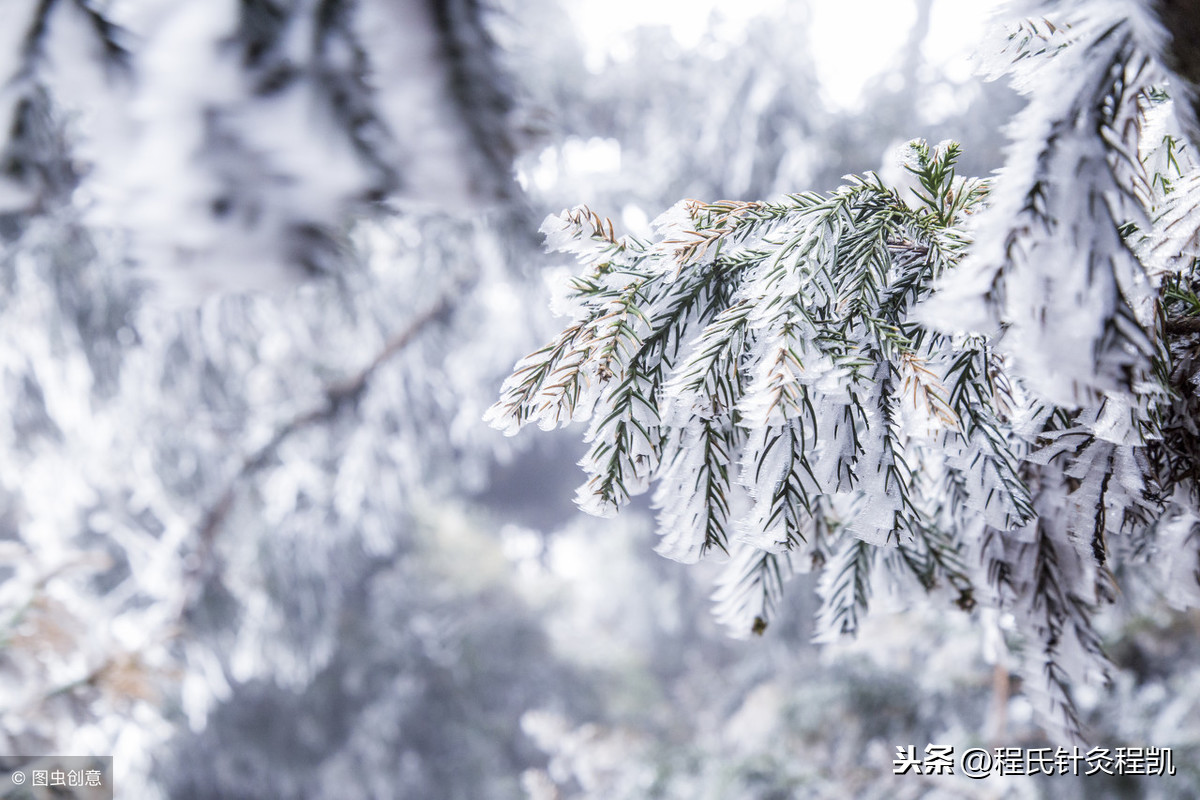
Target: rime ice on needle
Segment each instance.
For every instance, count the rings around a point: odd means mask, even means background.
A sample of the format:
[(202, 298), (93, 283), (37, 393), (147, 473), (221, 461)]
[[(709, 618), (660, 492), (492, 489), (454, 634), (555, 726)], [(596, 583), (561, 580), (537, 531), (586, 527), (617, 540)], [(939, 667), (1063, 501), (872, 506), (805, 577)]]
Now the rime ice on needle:
[[(662, 554), (689, 563), (716, 549), (731, 555), (715, 595), (718, 617), (738, 634), (763, 633), (792, 574), (819, 569), (819, 638), (855, 633), (878, 580), (938, 594), (967, 610), (983, 602), (1011, 613), (1024, 648), (1020, 668), (1049, 728), (1067, 738), (1082, 736), (1071, 690), (1085, 681), (1103, 681), (1107, 663), (1090, 620), (1096, 606), (1112, 598), (1111, 560), (1142, 549), (1165, 511), (1163, 535), (1177, 539), (1198, 494), (1189, 477), (1164, 470), (1160, 440), (1191, 447), (1180, 407), (1163, 381), (1172, 368), (1144, 325), (1158, 313), (1159, 287), (1137, 258), (1165, 241), (1196, 238), (1180, 195), (1166, 203), (1166, 182), (1146, 179), (1137, 157), (1143, 145), (1125, 119), (1142, 119), (1141, 93), (1153, 66), (1136, 58), (1121, 24), (1099, 35), (1096, 54), (1122, 71), (1077, 64), (1062, 76), (1073, 90), (1117, 93), (1096, 109), (1123, 138), (1068, 127), (1049, 137), (1070, 97), (1032, 106), (1049, 143), (1042, 155), (1017, 152), (996, 198), (983, 182), (954, 175), (957, 144), (910, 144), (904, 193), (867, 174), (827, 196), (800, 193), (767, 203), (683, 201), (658, 220), (652, 242), (617, 236), (612, 223), (581, 207), (548, 219), (544, 229), (553, 248), (576, 255), (583, 269), (560, 304), (573, 320), (555, 340), (518, 364), (487, 419), (510, 434), (532, 420), (549, 427), (590, 418), (579, 503), (589, 513), (614, 514), (630, 497), (654, 487)], [(1087, 166), (1082, 203), (1063, 182), (1079, 165)], [(1075, 57), (1049, 48), (1041, 56), (1057, 70)], [(1175, 262), (1175, 285), (1193, 279), (1194, 262)], [(1189, 187), (1192, 179), (1176, 155), (1173, 187)], [(1165, 204), (1166, 232), (1150, 221)], [(1016, 233), (995, 229), (1016, 220)]]
[(1031, 102), (1014, 124), (1007, 168), (990, 184), (954, 176), (957, 145), (911, 143), (900, 181), (858, 176), (830, 195), (795, 194), (767, 203), (679, 203), (659, 220), (653, 242), (618, 239), (611, 225), (583, 207), (548, 220), (552, 247), (577, 254), (585, 272), (572, 283), (574, 321), (555, 341), (517, 366), (488, 418), (511, 434), (528, 421), (562, 425), (593, 411), (580, 505), (594, 513), (613, 513), (631, 496), (654, 486), (662, 554), (686, 562), (718, 549), (731, 556), (715, 595), (718, 617), (740, 635), (764, 632), (791, 574), (819, 569), (819, 638), (855, 633), (879, 579), (943, 596), (966, 610), (982, 603), (1007, 613), (1027, 691), (1055, 735), (1082, 737), (1073, 690), (1106, 680), (1107, 662), (1091, 618), (1115, 593), (1114, 563), (1158, 558), (1165, 595), (1183, 606), (1197, 603), (1200, 438), (1194, 422), (1200, 412), (1200, 275), (1200, 181), (1190, 148), (1171, 114), (1173, 90), (1190, 102), (1190, 83), (1170, 70), (1166, 33), (1145, 1), (1075, 0), (1028, 5), (1032, 17), (1015, 26), (1000, 50)]
[[(959, 257), (967, 241), (952, 227), (984, 198), (983, 183), (954, 176), (957, 145), (912, 144), (909, 164), (918, 188), (908, 202), (873, 175), (856, 179), (830, 196), (791, 195), (772, 203), (679, 203), (655, 222), (655, 242), (618, 238), (610, 222), (581, 207), (549, 219), (543, 228), (553, 248), (577, 255), (585, 272), (572, 283), (574, 320), (555, 341), (520, 362), (487, 419), (510, 434), (532, 420), (544, 426), (591, 418), (579, 504), (592, 513), (609, 514), (654, 484), (663, 555), (692, 562), (711, 550), (738, 550), (722, 592), (722, 616), (746, 631), (751, 619), (768, 620), (783, 582), (795, 570), (817, 567), (850, 539), (874, 545), (929, 539), (945, 520), (923, 517), (925, 484), (950, 482), (969, 508), (987, 509), (996, 522), (1017, 523), (1029, 517), (1029, 500), (995, 411), (987, 347), (981, 339), (962, 337), (952, 358), (944, 350), (951, 341), (914, 322), (909, 312)], [(759, 587), (760, 602), (746, 604), (746, 587)], [(946, 549), (940, 538), (921, 552)]]

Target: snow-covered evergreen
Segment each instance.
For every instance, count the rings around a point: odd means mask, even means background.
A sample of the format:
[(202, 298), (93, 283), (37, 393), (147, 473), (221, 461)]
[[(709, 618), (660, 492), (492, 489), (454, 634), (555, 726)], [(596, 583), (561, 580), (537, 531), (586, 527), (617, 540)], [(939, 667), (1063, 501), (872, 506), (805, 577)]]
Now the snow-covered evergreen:
[[(576, 255), (585, 272), (569, 286), (575, 321), (556, 341), (518, 366), (488, 418), (511, 434), (532, 419), (548, 427), (591, 418), (580, 506), (607, 514), (654, 484), (662, 554), (688, 562), (716, 549), (732, 554), (716, 593), (718, 616), (740, 634), (763, 633), (787, 579), (798, 571), (820, 570), (819, 639), (856, 631), (881, 578), (940, 593), (966, 610), (981, 602), (1006, 613), (1026, 684), (1050, 729), (1069, 739), (1082, 736), (1072, 692), (1106, 681), (1107, 665), (1093, 617), (1117, 592), (1114, 573), (1124, 561), (1197, 564), (1196, 538), (1186, 533), (1197, 509), (1194, 363), (1196, 348), (1195, 170), (1187, 141), (1171, 121), (1171, 91), (1187, 99), (1193, 88), (1170, 68), (1167, 33), (1147, 3), (1079, 2), (1046, 9), (1050, 17), (1016, 25), (1004, 48), (1031, 103), (1011, 126), (1014, 141), (1003, 173), (986, 182), (955, 177), (959, 145), (911, 143), (904, 166), (913, 177), (908, 194), (868, 173), (828, 195), (794, 194), (769, 202), (683, 202), (657, 220), (654, 238), (618, 237), (612, 224), (582, 206), (546, 221), (549, 247)], [(1178, 602), (1195, 596), (1196, 572), (1169, 568)]]

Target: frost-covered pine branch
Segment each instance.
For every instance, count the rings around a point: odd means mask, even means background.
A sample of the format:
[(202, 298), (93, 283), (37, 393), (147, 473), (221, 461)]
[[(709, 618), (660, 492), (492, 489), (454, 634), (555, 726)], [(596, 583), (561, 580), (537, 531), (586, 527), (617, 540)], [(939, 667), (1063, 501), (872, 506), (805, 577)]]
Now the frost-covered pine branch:
[[(955, 176), (958, 145), (911, 143), (906, 164), (916, 183), (907, 197), (869, 173), (827, 195), (799, 194), (764, 203), (680, 203), (657, 220), (652, 241), (618, 236), (612, 223), (583, 207), (549, 218), (544, 227), (551, 248), (576, 255), (584, 272), (564, 286), (558, 304), (573, 320), (556, 340), (518, 364), (487, 419), (510, 434), (533, 420), (548, 428), (588, 419), (590, 449), (578, 502), (591, 513), (615, 513), (630, 497), (653, 488), (663, 555), (691, 562), (716, 549), (732, 554), (715, 596), (718, 617), (740, 635), (765, 632), (789, 576), (820, 570), (818, 637), (854, 634), (879, 580), (937, 594), (967, 611), (981, 602), (1010, 612), (1025, 683), (1051, 728), (1068, 739), (1084, 736), (1071, 693), (1080, 684), (1105, 680), (1107, 663), (1091, 621), (1096, 609), (1112, 599), (1113, 560), (1152, 548), (1165, 511), (1163, 535), (1195, 545), (1197, 537), (1181, 536), (1195, 500), (1178, 505), (1195, 480), (1164, 447), (1194, 448), (1180, 404), (1193, 404), (1194, 386), (1170, 373), (1188, 369), (1190, 348), (1161, 344), (1165, 321), (1186, 318), (1196, 262), (1176, 259), (1165, 282), (1142, 259), (1181, 230), (1180, 195), (1167, 202), (1168, 187), (1188, 187), (1190, 167), (1164, 180), (1137, 135), (1153, 102), (1125, 110), (1137, 122), (1124, 139), (1079, 140), (1107, 163), (1111, 147), (1136, 163), (1105, 169), (1111, 186), (1154, 173), (1120, 196), (1138, 197), (1141, 228), (1112, 213), (1075, 220), (1083, 263), (1126, 269), (1141, 295), (1127, 317), (1138, 346), (1113, 346), (1138, 362), (1138, 381), (1105, 382), (1102, 350), (1049, 350), (1056, 365), (1082, 352), (1077, 381), (1052, 386), (1027, 369), (1039, 345), (1031, 338), (1012, 354), (1017, 319), (956, 329), (941, 296), (977, 270), (976, 220), (998, 219), (986, 182)], [(1098, 262), (1086, 254), (1111, 244), (1113, 249)], [(1041, 57), (1063, 60), (1072, 43)], [(1021, 262), (1045, 270), (1044, 253)], [(1118, 48), (1105, 56), (1123, 64), (1128, 54)]]
[(75, 189), (92, 225), (125, 233), (133, 263), (168, 296), (190, 304), (214, 292), (287, 289), (313, 273), (345, 273), (351, 223), (402, 207), (478, 213), (511, 206), (516, 194), (511, 174), (515, 140), (508, 121), (514, 95), (487, 26), (488, 7), (480, 0), (386, 0), (279, 3), (268, 0), (184, 0), (175, 3), (12, 0), (0, 15), (0, 213), (39, 214)]
[[(910, 166), (919, 187), (908, 200), (870, 174), (829, 195), (792, 195), (772, 203), (681, 203), (657, 221), (655, 242), (616, 236), (612, 224), (583, 207), (546, 221), (551, 247), (578, 255), (586, 270), (564, 289), (574, 320), (556, 340), (520, 363), (488, 419), (511, 433), (532, 420), (547, 428), (589, 418), (592, 447), (582, 464), (590, 477), (580, 491), (580, 504), (593, 513), (609, 513), (655, 484), (663, 554), (686, 561), (736, 545), (740, 555), (722, 593), (724, 615), (743, 607), (742, 631), (768, 618), (779, 586), (794, 569), (818, 566), (852, 540), (907, 548), (922, 585), (932, 584), (956, 551), (940, 532), (965, 512), (986, 511), (995, 523), (1012, 525), (1031, 518), (1030, 501), (1002, 420), (1009, 412), (993, 399), (1006, 391), (986, 343), (977, 337), (949, 337), (931, 330), (911, 315), (938, 277), (956, 264), (968, 241), (957, 226), (984, 199), (984, 184), (954, 175), (958, 146), (912, 145)], [(946, 487), (964, 502), (959, 508), (931, 501)], [(757, 587), (762, 602), (745, 603), (735, 587)], [(971, 588), (956, 576), (965, 597)]]
[(1065, 39), (1061, 46), (1021, 61), (1019, 85), (1030, 94), (1029, 105), (1011, 125), (1012, 143), (1006, 167), (976, 228), (977, 240), (966, 263), (941, 288), (929, 312), (943, 328), (1003, 333), (995, 342), (1031, 390), (1055, 404), (1081, 405), (1108, 393), (1134, 393), (1147, 382), (1154, 345), (1148, 335), (1151, 290), (1145, 271), (1121, 229), (1129, 222), (1146, 229), (1152, 200), (1150, 182), (1139, 156), (1140, 129), (1151, 89), (1165, 80), (1146, 43), (1149, 20), (1124, 15), (1118, 3), (1076, 3), (1054, 31)]

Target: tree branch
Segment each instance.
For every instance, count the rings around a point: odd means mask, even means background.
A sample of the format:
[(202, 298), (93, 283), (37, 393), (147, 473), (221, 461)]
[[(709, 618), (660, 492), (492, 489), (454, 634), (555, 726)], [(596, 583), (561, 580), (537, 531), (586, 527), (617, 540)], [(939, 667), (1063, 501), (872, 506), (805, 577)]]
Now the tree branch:
[(1200, 333), (1200, 317), (1170, 317), (1165, 320), (1164, 328), (1167, 334), (1183, 335)]
[(1177, 107), (1181, 113), (1179, 115), (1189, 137), (1196, 144), (1200, 145), (1200, 100), (1200, 6), (1192, 0), (1151, 0), (1150, 7), (1169, 34), (1166, 50), (1161, 57), (1184, 85), (1179, 87), (1181, 96), (1177, 98)]
[(348, 378), (332, 384), (325, 389), (323, 402), (299, 414), (280, 427), (265, 444), (246, 456), (237, 472), (231, 477), (218, 497), (204, 515), (199, 528), (198, 563), (189, 570), (190, 576), (203, 581), (211, 567), (211, 552), (217, 534), (232, 508), (237, 488), (242, 480), (262, 469), (284, 441), (300, 430), (333, 419), (344, 407), (357, 403), (364, 393), (371, 378), (382, 366), (405, 349), (430, 326), (445, 319), (453, 309), (453, 300), (459, 292), (452, 290), (447, 292), (432, 306), (417, 316), (402, 330), (388, 340), (383, 347), (368, 364)]

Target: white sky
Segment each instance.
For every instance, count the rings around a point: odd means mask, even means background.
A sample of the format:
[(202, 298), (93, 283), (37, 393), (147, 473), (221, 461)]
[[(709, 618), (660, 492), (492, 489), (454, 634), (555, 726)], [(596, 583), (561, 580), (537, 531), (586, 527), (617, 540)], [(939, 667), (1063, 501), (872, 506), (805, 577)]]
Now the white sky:
[[(913, 0), (812, 0), (812, 27), (807, 36), (829, 104), (840, 107), (854, 107), (865, 84), (893, 61), (916, 15)], [(784, 0), (667, 0), (572, 0), (567, 5), (579, 28), (592, 63), (601, 62), (606, 54), (620, 55), (623, 35), (638, 25), (670, 25), (677, 40), (685, 46), (695, 44), (703, 33), (710, 12), (717, 7), (732, 23), (724, 33), (729, 39), (737, 38), (747, 18), (779, 6)], [(971, 56), (984, 31), (985, 22), (1001, 0), (936, 0), (926, 47), (927, 58), (946, 67), (952, 79), (966, 79), (973, 71)], [(854, 58), (846, 57), (853, 41)], [(797, 31), (798, 42), (805, 32)]]
[(679, 42), (685, 46), (695, 44), (704, 32), (710, 12), (717, 7), (736, 24), (767, 9), (778, 7), (784, 0), (740, 0), (735, 6), (726, 0), (569, 0), (566, 6), (574, 18), (592, 55), (598, 55), (617, 46), (620, 38), (632, 28), (642, 25), (669, 25)]

